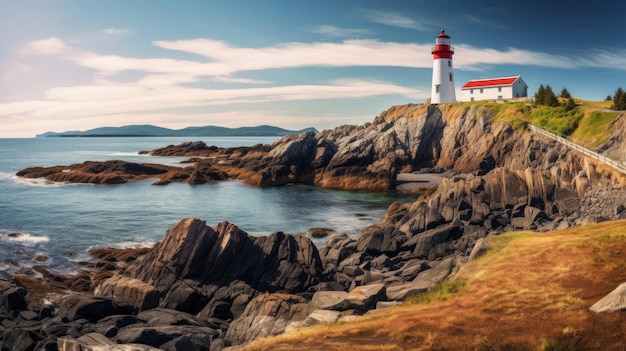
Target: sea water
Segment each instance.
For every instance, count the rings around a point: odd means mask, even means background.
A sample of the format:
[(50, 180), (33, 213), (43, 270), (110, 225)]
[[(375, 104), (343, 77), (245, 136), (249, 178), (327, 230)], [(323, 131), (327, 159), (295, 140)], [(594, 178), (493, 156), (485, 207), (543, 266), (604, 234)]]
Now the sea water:
[[(251, 235), (267, 235), (275, 231), (304, 235), (309, 228), (321, 227), (357, 236), (362, 228), (380, 221), (390, 203), (398, 199), (390, 195), (328, 190), (302, 185), (294, 185), (266, 188), (249, 186), (237, 181), (222, 181), (209, 184), (195, 185), (173, 183), (165, 186), (154, 186), (152, 180), (115, 185), (86, 185), (51, 183), (40, 179), (25, 179), (15, 176), (16, 171), (33, 166), (48, 166), (117, 159), (134, 162), (162, 163), (175, 165), (185, 158), (138, 155), (139, 151), (150, 150), (190, 140), (188, 138), (56, 138), (0, 139), (0, 277), (8, 273), (25, 272), (34, 265), (42, 265), (61, 273), (70, 273), (78, 269), (74, 261), (88, 259), (88, 249), (100, 247), (136, 247), (151, 246), (161, 240), (169, 227), (184, 217), (196, 217), (207, 221), (207, 225), (214, 226), (223, 221), (229, 221)], [(230, 137), (226, 138), (194, 138), (210, 145), (225, 147), (247, 146), (275, 141), (274, 137)], [(324, 240), (316, 239), (318, 247), (324, 244)]]

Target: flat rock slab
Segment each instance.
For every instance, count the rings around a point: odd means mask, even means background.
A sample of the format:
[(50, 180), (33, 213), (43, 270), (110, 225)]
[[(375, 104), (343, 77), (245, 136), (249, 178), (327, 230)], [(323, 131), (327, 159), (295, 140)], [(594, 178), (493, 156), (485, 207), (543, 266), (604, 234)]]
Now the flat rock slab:
[(622, 283), (613, 291), (590, 307), (590, 311), (598, 313), (610, 313), (626, 309), (626, 283)]

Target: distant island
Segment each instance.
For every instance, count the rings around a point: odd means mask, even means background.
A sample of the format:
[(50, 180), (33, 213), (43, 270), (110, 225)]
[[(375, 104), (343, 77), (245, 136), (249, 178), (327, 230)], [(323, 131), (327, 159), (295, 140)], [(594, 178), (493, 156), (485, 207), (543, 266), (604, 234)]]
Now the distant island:
[(36, 135), (37, 138), (54, 137), (219, 137), (242, 136), (283, 136), (289, 134), (298, 134), (310, 131), (318, 133), (317, 129), (312, 127), (299, 130), (289, 130), (278, 127), (266, 125), (247, 127), (230, 128), (217, 126), (211, 126), (189, 127), (177, 130), (160, 127), (152, 125), (128, 125), (117, 127), (103, 127), (82, 131), (48, 132), (42, 134)]

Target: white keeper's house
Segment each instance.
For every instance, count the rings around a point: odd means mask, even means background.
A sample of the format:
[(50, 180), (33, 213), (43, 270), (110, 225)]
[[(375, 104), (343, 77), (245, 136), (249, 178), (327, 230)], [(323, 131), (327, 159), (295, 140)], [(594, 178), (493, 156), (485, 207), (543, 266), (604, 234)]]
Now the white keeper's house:
[(519, 75), (518, 76), (471, 80), (464, 84), (461, 89), (461, 97), (462, 101), (492, 100), (507, 99), (523, 97), (528, 97), (527, 89), (529, 88)]

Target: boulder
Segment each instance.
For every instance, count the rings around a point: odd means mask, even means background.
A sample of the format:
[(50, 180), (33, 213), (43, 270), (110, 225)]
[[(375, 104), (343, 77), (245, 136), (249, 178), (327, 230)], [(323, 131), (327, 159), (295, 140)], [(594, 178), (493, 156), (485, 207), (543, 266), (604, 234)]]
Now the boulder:
[(623, 283), (606, 296), (591, 306), (590, 309), (592, 312), (601, 313), (610, 313), (625, 310), (626, 308), (626, 283)]
[(487, 238), (481, 238), (476, 241), (476, 242), (473, 247), (468, 259), (470, 261), (475, 259), (487, 253), (491, 246)]
[(95, 289), (94, 294), (96, 296), (112, 297), (115, 301), (121, 301), (129, 304), (140, 310), (150, 309), (159, 306), (160, 293), (155, 287), (140, 280), (123, 276), (118, 274), (104, 281)]
[(433, 284), (427, 281), (415, 281), (411, 282), (397, 285), (392, 285), (387, 287), (386, 292), (386, 299), (393, 301), (403, 301), (412, 296), (428, 291), (433, 285)]
[(0, 313), (3, 311), (9, 313), (15, 311), (20, 311), (26, 309), (26, 289), (22, 287), (13, 284), (5, 280), (0, 280)]
[(317, 291), (313, 296), (310, 303), (309, 308), (310, 313), (316, 310), (340, 310), (344, 309), (344, 300), (348, 293), (344, 291)]
[(165, 308), (156, 308), (140, 312), (136, 316), (137, 319), (144, 321), (146, 326), (151, 327), (174, 325), (181, 325), (207, 327), (210, 326), (208, 322), (188, 313)]
[(301, 297), (294, 295), (274, 293), (276, 294), (262, 294), (252, 300), (247, 306), (243, 314), (229, 325), (228, 330), (225, 336), (225, 340), (233, 345), (237, 345), (262, 337), (276, 335), (284, 332), (286, 327), (290, 322), (302, 320), (307, 317), (308, 305), (308, 301)]
[(339, 320), (341, 313), (337, 311), (323, 310), (313, 310), (305, 320), (307, 326), (318, 324), (327, 323), (333, 323)]
[(83, 295), (73, 295), (63, 301), (58, 309), (57, 314), (59, 317), (64, 318), (68, 321), (74, 321), (80, 319), (85, 319), (91, 322), (95, 322), (105, 317), (114, 315), (125, 314), (131, 314), (136, 311), (132, 306), (124, 303), (120, 303), (108, 298)]
[(121, 329), (116, 336), (112, 338), (118, 343), (127, 344), (143, 344), (158, 348), (167, 343), (186, 335), (194, 335), (202, 340), (203, 342), (208, 344), (219, 335), (219, 332), (209, 327), (204, 327), (185, 325), (174, 325), (150, 327), (144, 326), (136, 326), (132, 325)]
[(256, 291), (266, 291), (290, 293), (303, 291), (318, 283), (321, 275), (321, 260), (316, 247), (307, 237), (300, 235), (289, 235), (279, 232), (263, 237), (251, 237), (237, 227), (227, 222), (220, 223), (215, 229), (208, 227), (204, 221), (187, 217), (168, 230), (166, 237), (149, 252), (137, 268), (135, 277), (155, 287), (163, 296), (161, 306), (197, 314), (219, 292), (225, 300), (232, 301), (242, 292), (238, 289), (226, 288), (234, 282), (241, 282)]
[(68, 336), (57, 338), (57, 349), (60, 351), (155, 351), (159, 349), (147, 345), (135, 344), (118, 344), (103, 335), (96, 333), (89, 333), (75, 339)]
[(365, 285), (357, 287), (348, 293), (343, 299), (343, 310), (354, 309), (360, 311), (365, 311), (375, 307), (377, 302), (385, 296), (385, 284), (378, 283), (376, 284)]

